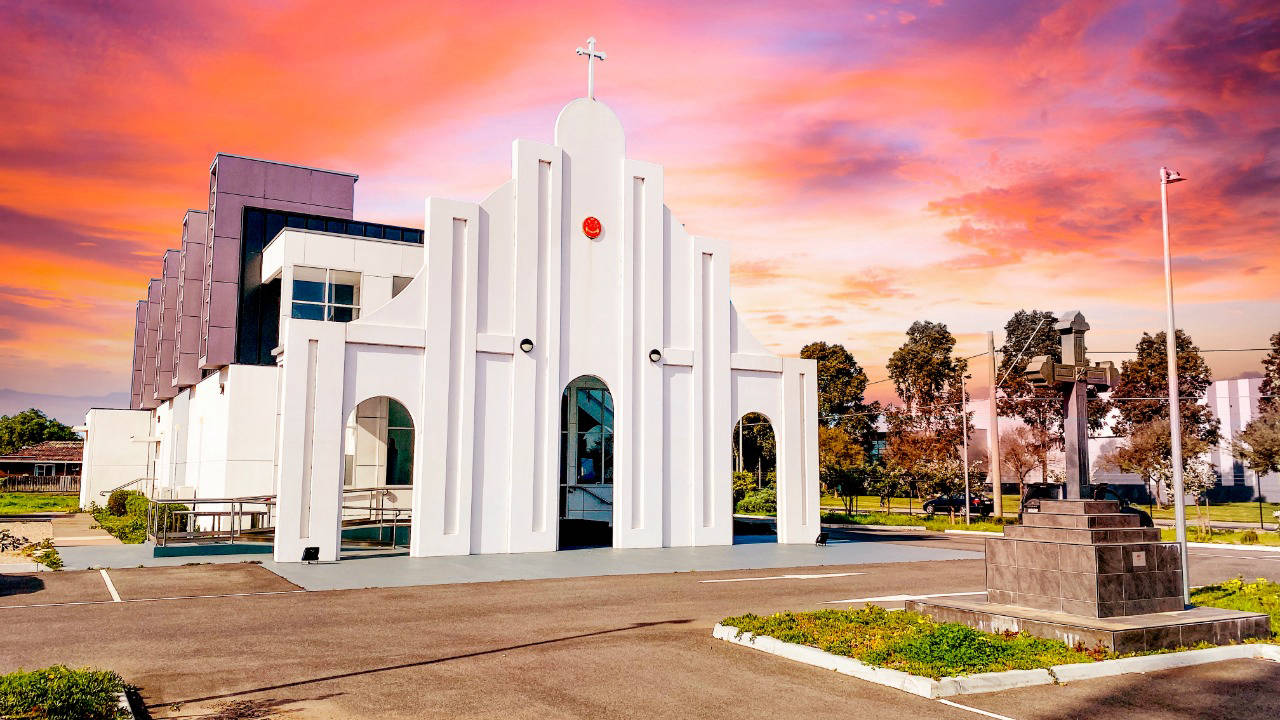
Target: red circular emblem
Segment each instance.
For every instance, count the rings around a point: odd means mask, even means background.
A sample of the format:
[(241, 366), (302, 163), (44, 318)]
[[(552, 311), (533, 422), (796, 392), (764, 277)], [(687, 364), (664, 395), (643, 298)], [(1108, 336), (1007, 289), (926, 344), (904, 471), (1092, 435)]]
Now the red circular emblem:
[(595, 216), (589, 216), (584, 219), (582, 226), (584, 234), (591, 239), (595, 239), (599, 237), (602, 232), (602, 224)]

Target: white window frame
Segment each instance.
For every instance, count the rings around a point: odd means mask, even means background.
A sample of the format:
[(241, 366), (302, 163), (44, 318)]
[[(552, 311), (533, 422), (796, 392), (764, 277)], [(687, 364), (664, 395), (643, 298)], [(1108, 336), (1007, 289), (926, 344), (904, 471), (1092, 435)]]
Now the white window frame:
[(55, 476), (56, 467), (56, 463), (35, 463), (33, 471), (34, 475), (40, 477), (51, 476)]
[[(333, 312), (335, 308), (351, 309), (353, 321), (359, 318), (361, 306), (360, 302), (361, 294), (362, 274), (328, 268), (294, 267), (294, 282), (322, 282), (324, 287), (322, 301), (299, 300), (294, 297), (291, 287), (290, 317), (293, 318), (294, 308), (298, 305), (321, 307), (322, 321), (333, 321)], [(337, 303), (331, 299), (332, 289), (337, 284), (349, 285), (353, 286), (353, 304)], [(353, 282), (335, 282), (335, 273), (355, 278)], [(325, 274), (323, 281), (306, 276), (321, 273)]]

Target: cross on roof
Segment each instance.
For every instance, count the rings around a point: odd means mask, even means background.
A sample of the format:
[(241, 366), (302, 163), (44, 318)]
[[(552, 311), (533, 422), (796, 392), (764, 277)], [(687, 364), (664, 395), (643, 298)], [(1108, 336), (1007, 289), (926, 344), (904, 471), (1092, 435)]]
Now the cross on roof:
[(595, 47), (597, 40), (593, 37), (589, 37), (587, 41), (587, 48), (578, 47), (575, 52), (580, 56), (585, 55), (588, 59), (588, 98), (594, 99), (594, 62), (598, 59), (602, 61), (608, 58), (604, 51), (597, 51)]

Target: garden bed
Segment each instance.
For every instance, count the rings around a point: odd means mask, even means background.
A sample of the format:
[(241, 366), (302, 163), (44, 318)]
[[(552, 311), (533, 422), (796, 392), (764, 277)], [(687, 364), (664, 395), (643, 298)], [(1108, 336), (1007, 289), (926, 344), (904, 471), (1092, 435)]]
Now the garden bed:
[[(712, 632), (717, 638), (930, 698), (1055, 683), (1137, 672), (1146, 672), (1231, 659), (1256, 658), (1280, 661), (1280, 647), (1265, 642), (1215, 647), (1203, 643), (1195, 648), (1119, 655), (1103, 648), (1070, 647), (1059, 641), (1012, 633), (985, 633), (963, 625), (936, 622), (927, 616), (907, 611), (892, 612), (874, 605), (858, 609), (784, 613), (763, 617), (751, 614), (723, 619)], [(1245, 584), (1226, 583), (1204, 595), (1222, 602), (1240, 602), (1243, 610), (1256, 594), (1265, 605), (1274, 584), (1261, 581), (1260, 589), (1244, 592)], [(1272, 614), (1274, 633), (1276, 615)], [(1250, 600), (1227, 600), (1244, 597)]]
[(1203, 605), (1227, 609), (1255, 612), (1269, 615), (1273, 640), (1280, 639), (1280, 584), (1261, 578), (1247, 584), (1240, 577), (1219, 584), (1200, 587), (1191, 591), (1191, 601), (1193, 605)]
[(128, 688), (120, 676), (113, 672), (88, 669), (73, 669), (58, 664), (44, 669), (27, 672), (19, 671), (0, 676), (0, 717), (30, 720), (121, 720), (134, 717), (125, 698)]

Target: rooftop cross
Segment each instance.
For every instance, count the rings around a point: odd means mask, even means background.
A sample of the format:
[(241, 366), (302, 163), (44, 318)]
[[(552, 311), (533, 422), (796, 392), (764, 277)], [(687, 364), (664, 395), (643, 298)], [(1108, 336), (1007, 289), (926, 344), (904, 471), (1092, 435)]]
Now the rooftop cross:
[(589, 37), (587, 41), (587, 48), (577, 47), (576, 54), (588, 56), (588, 98), (594, 99), (594, 62), (598, 59), (602, 61), (608, 58), (604, 51), (597, 51), (595, 47), (596, 41), (595, 37)]

